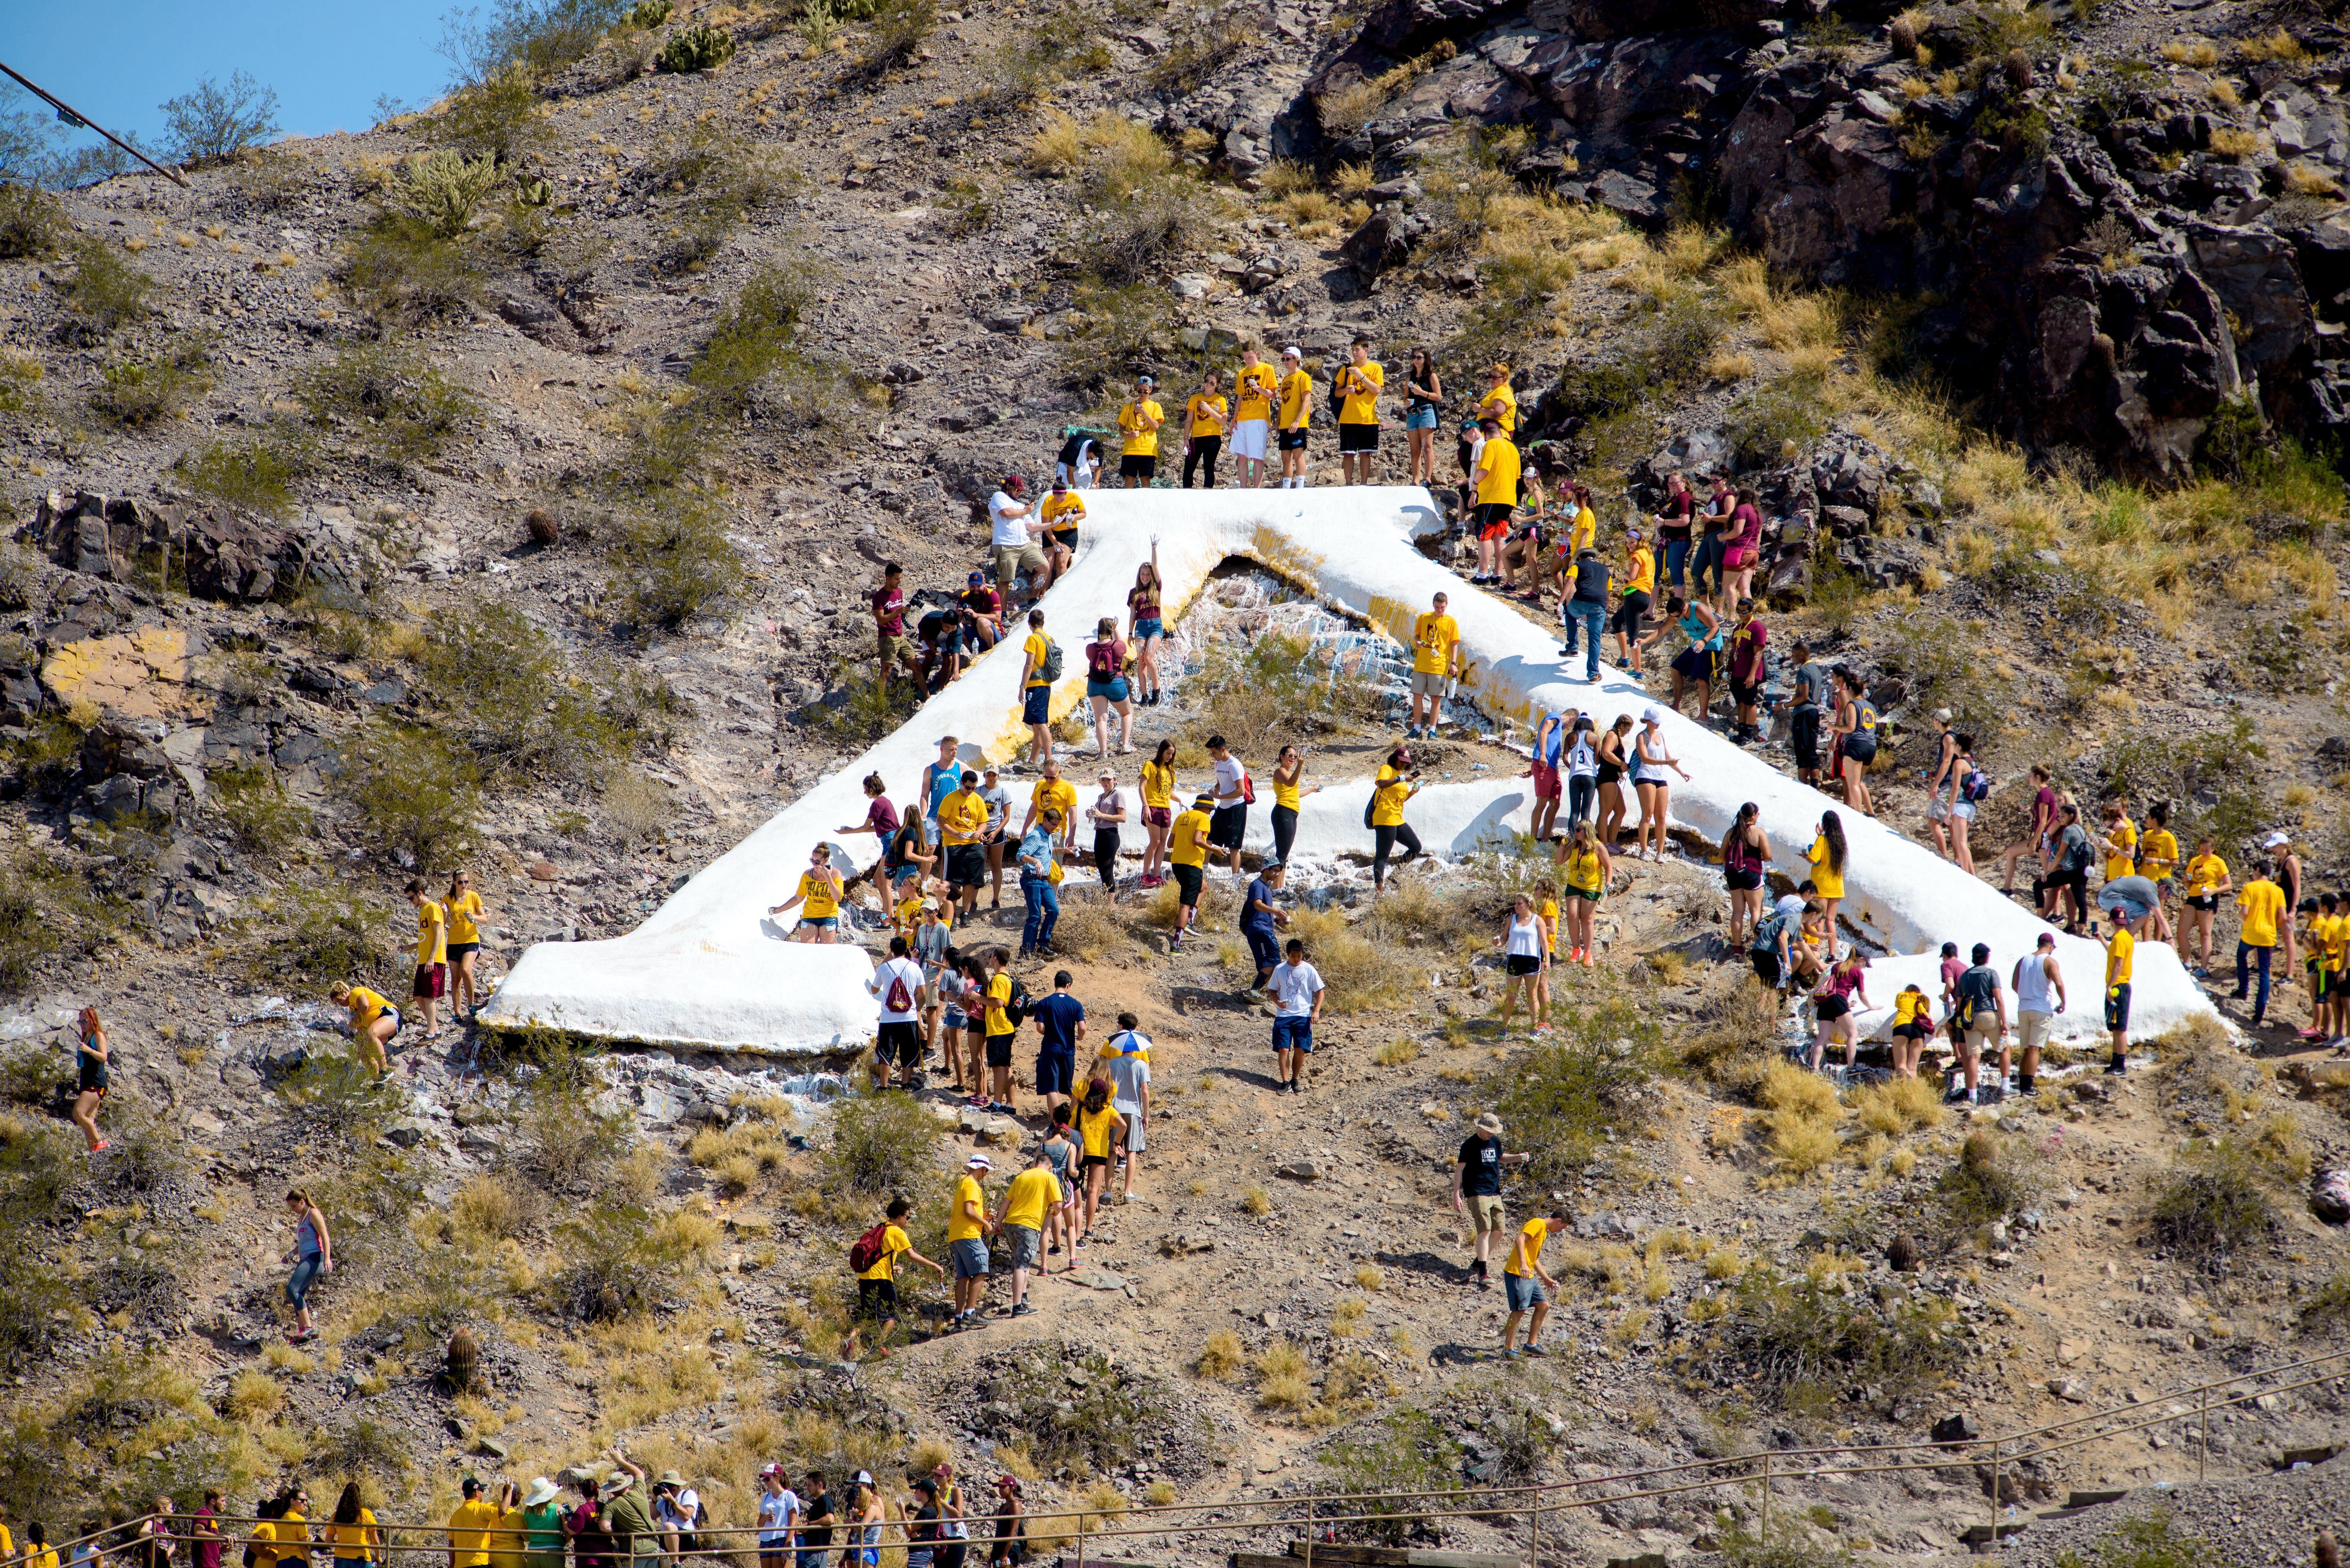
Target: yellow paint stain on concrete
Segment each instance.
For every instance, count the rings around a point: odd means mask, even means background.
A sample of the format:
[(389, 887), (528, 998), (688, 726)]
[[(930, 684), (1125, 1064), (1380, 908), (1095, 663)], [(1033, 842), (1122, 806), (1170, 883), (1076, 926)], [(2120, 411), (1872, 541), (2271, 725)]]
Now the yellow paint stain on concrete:
[(133, 631), (66, 644), (54, 651), (43, 666), (43, 682), (66, 703), (86, 702), (115, 716), (164, 720), (185, 718), (201, 711), (203, 703), (191, 684), (192, 668), (185, 632), (175, 628), (152, 625)]
[(1247, 553), (1253, 559), (1308, 594), (1320, 597), (1318, 576), (1324, 560), (1319, 554), (1304, 548), (1273, 524), (1260, 521), (1253, 527)]

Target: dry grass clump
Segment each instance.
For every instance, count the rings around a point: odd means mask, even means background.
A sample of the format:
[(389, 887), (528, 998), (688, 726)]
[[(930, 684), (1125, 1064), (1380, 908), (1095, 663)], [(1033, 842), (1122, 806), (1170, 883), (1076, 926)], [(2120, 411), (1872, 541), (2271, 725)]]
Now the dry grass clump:
[(1824, 1078), (1780, 1059), (1770, 1064), (1758, 1088), (1758, 1098), (1766, 1108), (1765, 1122), (1769, 1129), (1768, 1147), (1779, 1162), (1782, 1172), (1796, 1179), (1808, 1177), (1836, 1158), (1843, 1143), (1837, 1127), (1844, 1110), (1832, 1085)]
[(1244, 1355), (1243, 1348), (1237, 1335), (1226, 1329), (1211, 1335), (1192, 1363), (1192, 1371), (1201, 1377), (1220, 1380), (1227, 1378), (1242, 1365)]
[(2211, 151), (2224, 157), (2239, 160), (2257, 155), (2266, 145), (2266, 137), (2254, 130), (2223, 126), (2214, 128), (2210, 133), (2209, 143)]
[(1133, 936), (1118, 910), (1098, 887), (1074, 888), (1066, 884), (1062, 891), (1061, 912), (1055, 934), (1055, 944), (1087, 963), (1097, 962), (1106, 954), (1128, 945)]
[[(1413, 992), (1414, 966), (1401, 962), (1380, 942), (1365, 934), (1374, 922), (1367, 922), (1362, 931), (1349, 926), (1343, 912), (1300, 909), (1293, 917), (1289, 932), (1305, 944), (1306, 955), (1323, 977), (1327, 989), (1325, 1002), (1326, 1013), (1341, 1017), (1371, 1009), (1401, 1005)], [(1379, 1057), (1382, 1065), (1395, 1065), (1383, 1050)]]
[(1368, 77), (1320, 97), (1315, 106), (1323, 128), (1342, 140), (1357, 132), (1422, 74), (1457, 53), (1457, 47), (1446, 39), (1429, 51), (1375, 77)]
[(1273, 1204), (1269, 1195), (1262, 1187), (1253, 1185), (1246, 1189), (1241, 1207), (1245, 1212), (1253, 1217), (1263, 1217), (1272, 1212)]
[(1294, 1342), (1283, 1338), (1270, 1343), (1254, 1360), (1259, 1402), (1268, 1409), (1298, 1410), (1311, 1403), (1313, 1395), (1305, 1355)]
[(2216, 65), (2220, 57), (2217, 46), (2210, 40), (2198, 37), (2189, 37), (2166, 41), (2161, 47), (2162, 57), (2170, 63), (2201, 67)]
[(2303, 161), (2297, 161), (2285, 165), (2283, 171), (2284, 182), (2290, 191), (2297, 194), (2334, 198), (2342, 195), (2341, 185), (2321, 166)]
[(1851, 1106), (1861, 1126), (1869, 1131), (1892, 1137), (1940, 1126), (1944, 1112), (1933, 1083), (1922, 1078), (1897, 1078), (1864, 1086), (1853, 1094)]
[(1422, 1053), (1419, 1043), (1407, 1037), (1399, 1036), (1380, 1047), (1374, 1054), (1374, 1060), (1378, 1065), (1390, 1067), (1403, 1065), (1418, 1059)]
[(2288, 63), (2305, 61), (2310, 57), (2310, 51), (2288, 31), (2280, 27), (2270, 34), (2240, 42), (2235, 49), (2238, 58), (2246, 62), (2275, 61)]
[(1375, 1265), (1366, 1263), (1357, 1266), (1354, 1273), (1355, 1282), (1360, 1289), (1376, 1292), (1384, 1288), (1384, 1275), (1382, 1271)]

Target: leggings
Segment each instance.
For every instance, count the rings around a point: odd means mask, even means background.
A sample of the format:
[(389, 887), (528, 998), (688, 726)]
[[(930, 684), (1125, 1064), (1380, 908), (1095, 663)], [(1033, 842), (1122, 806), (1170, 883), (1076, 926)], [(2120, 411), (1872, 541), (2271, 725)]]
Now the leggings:
[(1195, 467), (1205, 462), (1205, 488), (1214, 488), (1216, 484), (1216, 467), (1221, 450), (1222, 438), (1218, 436), (1192, 437), (1185, 452), (1181, 472), (1181, 488), (1192, 488)]
[(1404, 846), (1406, 854), (1394, 864), (1399, 868), (1421, 854), (1423, 849), (1413, 829), (1408, 825), (1374, 826), (1375, 851), (1373, 863), (1375, 888), (1382, 885), (1386, 877), (1393, 847), (1399, 842)]
[(1271, 809), (1270, 817), (1274, 846), (1274, 860), (1284, 865), (1287, 864), (1296, 831), (1298, 813), (1293, 808), (1276, 805)]
[(1116, 884), (1116, 863), (1120, 846), (1120, 834), (1117, 828), (1097, 828), (1095, 835), (1093, 852), (1094, 862), (1101, 880), (1105, 886), (1114, 888)]
[(1567, 782), (1569, 812), (1566, 830), (1571, 835), (1575, 827), (1590, 818), (1596, 792), (1596, 778), (1588, 776), (1570, 776)]

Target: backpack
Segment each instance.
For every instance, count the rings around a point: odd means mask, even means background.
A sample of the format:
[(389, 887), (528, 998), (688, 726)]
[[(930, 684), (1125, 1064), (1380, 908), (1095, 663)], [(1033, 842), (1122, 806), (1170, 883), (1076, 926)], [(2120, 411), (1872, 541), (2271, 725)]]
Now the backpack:
[(875, 1266), (881, 1259), (889, 1221), (885, 1220), (860, 1235), (850, 1249), (849, 1262), (853, 1272), (861, 1275)]
[(1241, 800), (1243, 805), (1253, 805), (1255, 799), (1253, 778), (1244, 768), (1240, 782)]
[(893, 971), (889, 987), (883, 1001), (884, 1011), (894, 1012), (905, 1012), (913, 1010), (914, 999), (902, 972)]
[(1063, 671), (1063, 652), (1057, 644), (1047, 636), (1045, 653), (1037, 671), (1038, 678), (1047, 683), (1058, 682)]
[(1985, 771), (1977, 766), (1972, 768), (1963, 776), (1960, 785), (1961, 797), (1970, 803), (1979, 803), (1988, 798), (1992, 791), (1993, 782)]
[(1367, 800), (1363, 812), (1362, 826), (1367, 830), (1374, 828), (1373, 816), (1377, 805), (1378, 790), (1376, 785)]
[(1011, 982), (1009, 996), (1003, 1010), (1007, 1021), (1016, 1028), (1024, 1022), (1031, 1009), (1029, 994), (1024, 983), (1014, 977)]

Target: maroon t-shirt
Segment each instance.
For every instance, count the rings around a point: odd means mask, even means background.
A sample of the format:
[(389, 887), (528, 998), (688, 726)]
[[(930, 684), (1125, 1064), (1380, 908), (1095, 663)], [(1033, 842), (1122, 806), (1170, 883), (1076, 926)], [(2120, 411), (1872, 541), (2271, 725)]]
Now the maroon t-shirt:
[(879, 629), (886, 635), (902, 636), (904, 632), (904, 618), (905, 596), (902, 589), (885, 587), (874, 591), (870, 597), (871, 607), (879, 619)]
[(896, 806), (885, 796), (877, 796), (871, 801), (868, 822), (885, 842), (897, 832), (901, 823)]
[(199, 1508), (194, 1516), (196, 1537), (196, 1557), (198, 1568), (221, 1568), (224, 1543), (218, 1534), (217, 1516), (209, 1506)]
[(1661, 520), (1658, 531), (1659, 539), (1664, 541), (1687, 540), (1690, 537), (1691, 521), (1698, 504), (1691, 494), (1685, 491), (1668, 498), (1659, 514)]

